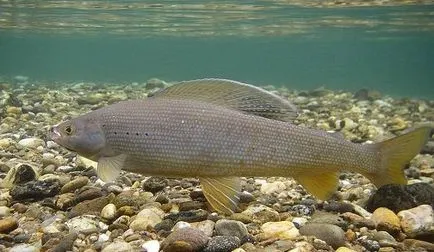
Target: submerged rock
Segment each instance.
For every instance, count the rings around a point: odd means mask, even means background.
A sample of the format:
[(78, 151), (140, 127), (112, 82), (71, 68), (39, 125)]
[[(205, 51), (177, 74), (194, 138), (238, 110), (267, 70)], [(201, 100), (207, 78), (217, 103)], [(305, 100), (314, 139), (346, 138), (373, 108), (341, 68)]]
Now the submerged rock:
[(18, 223), (16, 219), (12, 217), (7, 217), (9, 218), (4, 218), (0, 220), (0, 233), (8, 233), (17, 228), (18, 228)]
[(398, 217), (394, 212), (389, 209), (382, 207), (376, 209), (371, 217), (371, 218), (374, 222), (376, 225), (376, 229), (380, 231), (381, 230), (387, 231), (389, 233), (393, 235), (397, 235), (400, 231), (401, 230), (400, 226), (400, 222)]
[(270, 222), (264, 223), (261, 227), (261, 229), (263, 233), (260, 234), (260, 240), (264, 240), (272, 238), (285, 239), (293, 239), (299, 236), (300, 235), (299, 231), (292, 222), (288, 221), (281, 221), (279, 222)]
[(433, 208), (429, 205), (420, 205), (420, 206), (406, 210), (400, 211), (398, 215), (402, 229), (406, 235), (413, 238), (414, 237), (426, 235), (431, 237), (431, 239), (434, 239), (434, 213)]
[(314, 236), (324, 241), (335, 249), (344, 245), (345, 243), (345, 232), (339, 227), (335, 225), (330, 224), (314, 223), (309, 223), (304, 226), (300, 228), (300, 234), (308, 236)]
[(224, 219), (216, 222), (215, 227), (215, 231), (217, 235), (224, 236), (235, 236), (239, 238), (239, 239), (243, 239), (248, 233), (246, 226), (241, 222), (240, 221), (230, 220), (224, 220)]
[(132, 246), (128, 243), (124, 241), (117, 240), (112, 243), (109, 244), (102, 249), (101, 252), (133, 252), (134, 250)]
[(60, 186), (58, 181), (52, 181), (48, 180), (46, 181), (31, 181), (27, 183), (21, 185), (17, 185), (11, 189), (10, 194), (13, 200), (23, 200), (27, 199), (38, 200), (54, 196), (58, 194), (60, 190)]
[(385, 207), (395, 212), (396, 213), (400, 211), (412, 208), (423, 204), (427, 204), (434, 207), (434, 187), (429, 184), (425, 183), (416, 183), (418, 184), (404, 185), (406, 186), (392, 184), (383, 186), (376, 191), (370, 198), (368, 201), (367, 206), (368, 211), (372, 212), (376, 209), (380, 207)]
[(204, 252), (223, 252), (232, 251), (237, 248), (242, 244), (239, 243), (241, 243), (239, 238), (235, 236), (214, 236), (209, 240), (208, 244), (203, 251)]
[(188, 227), (184, 228), (178, 229), (170, 234), (161, 244), (162, 249), (166, 252), (187, 251), (200, 251), (207, 245), (209, 238), (201, 231), (197, 229)]

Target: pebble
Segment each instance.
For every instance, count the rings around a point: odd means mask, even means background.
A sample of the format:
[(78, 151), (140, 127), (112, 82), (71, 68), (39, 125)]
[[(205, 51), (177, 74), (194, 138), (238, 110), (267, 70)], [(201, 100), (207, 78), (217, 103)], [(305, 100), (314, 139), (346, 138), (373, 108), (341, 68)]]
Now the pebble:
[(153, 229), (156, 225), (162, 221), (161, 215), (157, 214), (154, 209), (148, 209), (144, 208), (137, 216), (136, 219), (133, 220), (130, 225), (130, 228), (134, 230), (135, 231), (144, 231)]
[(340, 247), (334, 252), (358, 252), (355, 250), (353, 250), (349, 248), (345, 247)]
[(16, 219), (12, 217), (5, 217), (7, 218), (0, 219), (0, 233), (8, 233), (18, 228), (18, 223)]
[(229, 220), (221, 219), (223, 220), (218, 220), (215, 225), (215, 231), (217, 235), (222, 236), (235, 236), (239, 238), (240, 240), (244, 238), (248, 233), (246, 226), (242, 222), (233, 220)]
[(0, 218), (3, 218), (9, 216), (11, 213), (11, 211), (9, 207), (5, 206), (0, 206)]
[(82, 216), (78, 216), (71, 219), (66, 222), (66, 224), (68, 227), (70, 232), (87, 232), (96, 231), (96, 232), (100, 230), (100, 228), (99, 224), (100, 224), (96, 218), (96, 216), (90, 215), (84, 215)]
[(345, 243), (345, 232), (339, 227), (335, 225), (330, 224), (314, 223), (309, 223), (299, 229), (300, 234), (303, 235), (310, 236), (314, 236), (324, 241), (329, 245), (336, 249), (337, 248), (343, 246)]
[(424, 251), (420, 249), (424, 249), (427, 251), (434, 251), (434, 243), (430, 242), (412, 239), (405, 239), (403, 242), (406, 247), (409, 251)]
[(14, 246), (7, 251), (10, 252), (39, 252), (40, 250), (40, 248), (30, 244), (19, 244)]
[(14, 143), (14, 141), (12, 139), (8, 138), (2, 138), (4, 139), (0, 139), (0, 149), (6, 150), (4, 149), (6, 149)]
[(63, 193), (73, 192), (78, 189), (81, 188), (89, 183), (89, 179), (86, 177), (79, 177), (67, 183), (62, 187), (60, 192)]
[(128, 243), (124, 241), (119, 241), (115, 240), (115, 241), (109, 244), (102, 249), (101, 252), (133, 252), (134, 250), (132, 246)]
[(379, 232), (374, 232), (374, 234), (372, 238), (378, 242), (379, 242), (380, 246), (385, 247), (390, 246), (397, 247), (398, 245), (398, 244), (393, 236), (391, 236), (388, 232), (384, 231), (377, 231)]
[(232, 251), (237, 248), (242, 244), (239, 243), (241, 243), (239, 238), (235, 236), (213, 236), (209, 241), (203, 252), (223, 252)]
[(280, 181), (276, 181), (276, 182), (262, 184), (260, 189), (261, 193), (266, 194), (270, 194), (268, 195), (274, 194), (278, 194), (280, 193), (286, 189), (286, 187), (284, 183)]
[(263, 233), (260, 234), (260, 240), (266, 240), (271, 238), (286, 239), (293, 239), (299, 236), (300, 235), (299, 231), (292, 222), (288, 221), (281, 221), (279, 222), (270, 222), (264, 223), (261, 227), (261, 229)]
[(383, 230), (393, 235), (397, 235), (400, 231), (401, 229), (400, 225), (400, 221), (398, 217), (394, 212), (389, 209), (384, 207), (381, 207), (376, 209), (371, 217), (371, 221), (372, 219), (376, 225), (376, 229), (379, 231)]
[(73, 232), (68, 234), (63, 238), (61, 239), (59, 243), (54, 249), (54, 251), (71, 251), (73, 246), (74, 241), (77, 239), (78, 235), (78, 234)]
[(26, 148), (30, 148), (34, 149), (40, 146), (44, 147), (45, 145), (45, 141), (39, 138), (33, 137), (29, 137), (31, 138), (26, 138), (19, 141), (18, 144), (20, 146)]
[(173, 231), (175, 231), (175, 230), (189, 227), (193, 227), (192, 226), (190, 223), (182, 221), (180, 221), (176, 223), (173, 227)]
[(375, 229), (376, 225), (375, 222), (370, 219), (366, 219), (363, 217), (359, 215), (349, 212), (341, 214), (341, 217), (348, 221), (348, 222), (352, 224), (356, 227), (360, 228), (361, 227), (367, 227), (370, 229)]
[(211, 220), (204, 220), (206, 221), (196, 222), (191, 223), (191, 226), (200, 230), (206, 234), (206, 235), (210, 237), (214, 234), (213, 233), (215, 226), (215, 222)]
[(73, 207), (69, 213), (69, 217), (71, 218), (77, 216), (85, 214), (90, 214), (99, 215), (104, 207), (110, 202), (112, 198), (110, 194), (108, 196), (96, 198), (91, 200), (87, 200), (79, 203)]
[(173, 232), (162, 241), (161, 246), (164, 252), (190, 251), (201, 251), (207, 245), (209, 238), (201, 231), (197, 229), (193, 228), (183, 228), (177, 230)]
[(332, 213), (320, 211), (317, 211), (312, 215), (310, 221), (309, 219), (309, 223), (324, 223), (336, 225), (344, 229), (346, 229), (348, 224), (343, 218), (339, 216)]
[(143, 243), (142, 247), (145, 251), (146, 252), (159, 252), (160, 250), (160, 244), (158, 240), (151, 240), (149, 241), (145, 241), (147, 242)]
[(250, 217), (255, 222), (264, 223), (274, 221), (280, 221), (280, 217), (278, 212), (271, 208), (264, 205), (252, 204), (254, 205), (249, 205), (247, 209), (242, 212), (242, 214), (243, 214)]
[(292, 223), (294, 223), (294, 225), (298, 228), (299, 228), (307, 223), (309, 221), (306, 218), (302, 217), (295, 217), (292, 219)]
[(398, 215), (400, 222), (401, 227), (405, 234), (411, 237), (415, 237), (421, 235), (430, 234), (434, 237), (434, 215), (433, 208), (429, 205), (420, 205), (420, 206), (406, 210), (400, 211)]
[(165, 178), (157, 177), (151, 177), (145, 181), (142, 186), (143, 190), (148, 191), (152, 193), (154, 193), (158, 192), (162, 190), (167, 186), (168, 182), (169, 181)]
[(111, 203), (109, 204), (107, 204), (101, 211), (101, 217), (107, 220), (112, 220), (116, 218), (117, 216), (117, 210), (115, 205)]
[(332, 212), (343, 213), (348, 212), (352, 212), (354, 211), (354, 207), (352, 204), (345, 202), (339, 202), (333, 201), (329, 203), (324, 205), (323, 208), (325, 211)]

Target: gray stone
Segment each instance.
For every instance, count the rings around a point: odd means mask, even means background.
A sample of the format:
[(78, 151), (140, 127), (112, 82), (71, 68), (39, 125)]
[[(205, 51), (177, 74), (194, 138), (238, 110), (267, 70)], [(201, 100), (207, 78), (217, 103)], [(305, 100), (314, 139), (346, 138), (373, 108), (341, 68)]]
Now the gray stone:
[(299, 231), (303, 235), (310, 236), (314, 236), (324, 241), (329, 245), (336, 249), (341, 246), (344, 246), (345, 242), (345, 232), (339, 227), (335, 225), (330, 224), (314, 223), (309, 223), (301, 227)]
[(73, 192), (78, 189), (88, 184), (89, 180), (87, 177), (79, 177), (65, 184), (61, 189), (61, 193), (64, 193)]
[(429, 205), (421, 205), (411, 209), (401, 211), (397, 214), (400, 220), (400, 225), (405, 234), (410, 237), (414, 237), (422, 235), (429, 235), (434, 238), (434, 213), (433, 208)]
[(209, 238), (201, 231), (197, 229), (193, 228), (181, 228), (183, 229), (178, 229), (170, 234), (161, 244), (163, 251), (200, 251), (207, 245)]
[(235, 236), (239, 238), (240, 240), (244, 238), (248, 233), (246, 226), (242, 222), (233, 220), (229, 220), (221, 219), (223, 220), (218, 220), (215, 225), (215, 231), (217, 235), (222, 236)]
[(237, 248), (242, 244), (239, 243), (241, 243), (239, 238), (235, 236), (213, 236), (208, 243), (207, 247), (202, 251), (205, 252), (224, 252), (231, 251)]
[(132, 246), (128, 243), (124, 241), (119, 241), (115, 240), (115, 241), (104, 247), (101, 251), (102, 252), (133, 252), (134, 250)]
[(60, 190), (60, 186), (58, 181), (31, 181), (21, 185), (17, 185), (11, 189), (10, 194), (14, 200), (20, 200), (31, 199), (38, 200), (57, 195)]
[(423, 204), (427, 204), (434, 207), (434, 187), (429, 184), (425, 183), (415, 183), (417, 184), (405, 185), (400, 185), (392, 184), (383, 186), (378, 189), (370, 198), (368, 202), (367, 207), (368, 211), (372, 212), (376, 209), (380, 207), (385, 207), (395, 212), (396, 213), (400, 211), (412, 208)]
[(18, 145), (25, 148), (36, 148), (40, 146), (44, 147), (45, 145), (45, 144), (44, 140), (34, 137), (30, 137), (32, 138), (27, 138), (23, 139), (18, 142)]

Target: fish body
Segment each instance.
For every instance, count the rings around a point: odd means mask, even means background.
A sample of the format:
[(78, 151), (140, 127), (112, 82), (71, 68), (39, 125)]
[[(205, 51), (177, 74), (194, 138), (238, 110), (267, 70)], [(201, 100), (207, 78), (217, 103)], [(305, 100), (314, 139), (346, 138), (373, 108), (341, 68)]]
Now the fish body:
[[(400, 137), (377, 144), (367, 145), (356, 144), (326, 132), (295, 125), (287, 121), (294, 115), (293, 106), (264, 91), (249, 87), (253, 93), (246, 99), (241, 95), (235, 97), (238, 101), (229, 106), (225, 106), (226, 102), (233, 102), (233, 98), (223, 98), (218, 95), (211, 95), (196, 99), (191, 94), (191, 88), (177, 92), (164, 92), (148, 99), (126, 101), (105, 107), (56, 126), (52, 128), (52, 139), (63, 146), (93, 160), (98, 162), (98, 175), (104, 180), (114, 180), (122, 170), (143, 174), (173, 177), (199, 177), (207, 199), (216, 210), (227, 213), (236, 209), (240, 187), (238, 177), (245, 176), (271, 176), (294, 177), (311, 193), (321, 199), (327, 199), (337, 188), (339, 172), (346, 170), (360, 173), (366, 176), (378, 186), (389, 183), (405, 183), (402, 166), (417, 154), (428, 138), (430, 128), (421, 128)], [(195, 82), (192, 88), (207, 87), (209, 80)], [(231, 87), (236, 91), (239, 84), (235, 82)], [(206, 92), (205, 88), (197, 94), (198, 96)], [(187, 86), (192, 83), (188, 82), (179, 85)], [(265, 100), (257, 95), (265, 95)]]

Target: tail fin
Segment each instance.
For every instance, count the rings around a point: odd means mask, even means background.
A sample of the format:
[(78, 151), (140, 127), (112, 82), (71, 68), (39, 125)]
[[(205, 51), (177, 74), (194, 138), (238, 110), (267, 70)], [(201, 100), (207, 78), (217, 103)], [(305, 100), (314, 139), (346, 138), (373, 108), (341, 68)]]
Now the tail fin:
[(374, 173), (362, 174), (374, 183), (377, 188), (387, 184), (406, 184), (406, 180), (403, 169), (406, 164), (407, 164), (417, 155), (428, 140), (430, 136), (432, 128), (430, 127), (420, 127), (397, 137), (369, 146), (369, 148), (373, 148), (381, 154), (381, 165), (378, 171)]

